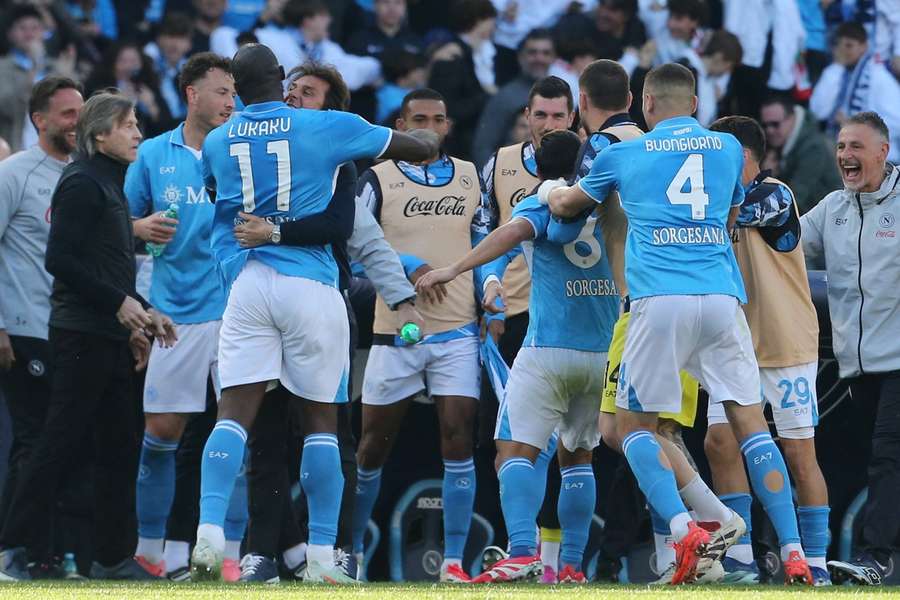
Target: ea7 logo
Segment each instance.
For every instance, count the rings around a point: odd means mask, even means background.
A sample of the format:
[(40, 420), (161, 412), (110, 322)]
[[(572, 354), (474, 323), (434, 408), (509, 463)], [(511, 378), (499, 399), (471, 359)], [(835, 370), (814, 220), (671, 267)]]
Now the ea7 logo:
[(837, 217), (839, 218), (835, 218), (835, 225), (841, 226), (847, 224), (848, 220), (847, 218), (843, 218)]
[(159, 173), (162, 174), (174, 174), (176, 170), (175, 166), (163, 166), (159, 168)]
[(226, 459), (229, 457), (229, 453), (225, 452), (217, 451), (210, 451), (208, 455), (211, 458), (217, 458)]
[(393, 190), (394, 189), (400, 189), (404, 187), (405, 182), (401, 182), (389, 184), (389, 189)]
[(754, 458), (754, 464), (758, 465), (766, 461), (771, 461), (773, 456), (772, 452), (768, 452)]
[(564, 485), (564, 489), (568, 490), (577, 489), (581, 489), (585, 486), (583, 482), (574, 482), (572, 483), (565, 483)]
[(501, 175), (504, 176), (515, 176), (517, 173), (517, 169), (507, 169), (503, 168), (505, 169), (501, 169)]

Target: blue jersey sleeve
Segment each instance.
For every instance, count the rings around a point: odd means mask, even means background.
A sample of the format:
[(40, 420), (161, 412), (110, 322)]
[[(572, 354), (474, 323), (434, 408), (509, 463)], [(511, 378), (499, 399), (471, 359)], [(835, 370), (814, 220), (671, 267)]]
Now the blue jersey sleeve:
[(373, 125), (358, 115), (337, 111), (329, 111), (329, 115), (331, 122), (330, 129), (334, 134), (330, 137), (332, 150), (335, 161), (341, 163), (366, 158), (375, 158), (384, 153), (390, 142), (392, 134), (391, 129), (381, 126)]
[(510, 219), (521, 218), (526, 220), (531, 224), (534, 229), (535, 234), (534, 238), (535, 240), (547, 237), (547, 228), (551, 218), (549, 207), (540, 203), (536, 195), (532, 195), (527, 197), (517, 204), (513, 210)]
[(147, 216), (152, 210), (152, 197), (148, 175), (144, 158), (145, 152), (139, 152), (136, 161), (129, 166), (126, 175), (123, 189), (129, 205), (130, 212), (132, 217), (141, 218)]
[(597, 154), (587, 176), (581, 179), (577, 184), (583, 192), (597, 203), (602, 203), (610, 192), (616, 188), (617, 184), (616, 162), (615, 153), (619, 146), (618, 144), (609, 146)]
[(564, 245), (572, 242), (576, 240), (583, 229), (590, 212), (589, 212), (576, 219), (563, 219), (552, 216), (547, 227), (547, 240), (559, 245)]
[(206, 188), (211, 191), (216, 191), (216, 182), (212, 172), (209, 153), (205, 149), (205, 143), (204, 145), (204, 151), (202, 155), (201, 168), (203, 183)]

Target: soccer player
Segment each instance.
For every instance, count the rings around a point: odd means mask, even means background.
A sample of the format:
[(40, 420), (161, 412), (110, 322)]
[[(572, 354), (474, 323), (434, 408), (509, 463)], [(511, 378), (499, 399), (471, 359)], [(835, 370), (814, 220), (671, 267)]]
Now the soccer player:
[(588, 176), (570, 188), (560, 181), (543, 183), (538, 194), (559, 217), (569, 218), (580, 214), (617, 188), (629, 223), (626, 244), (625, 274), (632, 302), (632, 315), (619, 376), (616, 420), (623, 451), (650, 505), (668, 522), (676, 544), (676, 569), (671, 583), (693, 580), (700, 558), (706, 559), (710, 535), (692, 520), (678, 494), (674, 475), (655, 438), (659, 411), (679, 412), (681, 403), (670, 392), (680, 387), (679, 371), (684, 367), (706, 387), (714, 404), (724, 402), (726, 413), (749, 465), (751, 480), (778, 533), (787, 581), (811, 583), (810, 571), (803, 554), (784, 460), (768, 432), (759, 402), (759, 377), (748, 326), (738, 303), (747, 301), (726, 230), (736, 217), (745, 194), (740, 179), (743, 159), (740, 145), (732, 136), (703, 129), (690, 115), (696, 110), (695, 81), (689, 69), (668, 63), (650, 72), (644, 84), (643, 111), (651, 132), (639, 138), (612, 145), (598, 155)]
[[(147, 242), (165, 245), (161, 255), (154, 257), (150, 301), (168, 313), (179, 326), (180, 343), (170, 348), (155, 347), (150, 354), (144, 390), (145, 427), (136, 494), (139, 539), (134, 558), (154, 576), (187, 577), (189, 541), (165, 540), (166, 525), (175, 495), (175, 454), (190, 414), (205, 412), (208, 379), (218, 394), (219, 386), (217, 355), (219, 331), (226, 298), (219, 283), (209, 238), (214, 211), (204, 187), (201, 168), (202, 148), (208, 132), (229, 120), (234, 108), (234, 85), (229, 60), (209, 52), (192, 55), (179, 74), (179, 89), (187, 104), (187, 118), (179, 126), (141, 144), (137, 160), (128, 170), (124, 188), (134, 220), (135, 235)], [(226, 530), (227, 545), (222, 577), (227, 581), (236, 581), (239, 574), (240, 547), (247, 521), (246, 494), (233, 494)], [(173, 204), (178, 206), (178, 219), (167, 219), (163, 213)]]
[(222, 391), (217, 423), (204, 448), (201, 482), (200, 523), (191, 562), (193, 579), (218, 579), (225, 543), (223, 528), (228, 501), (242, 461), (247, 434), (270, 381), (277, 380), (301, 400), (305, 433), (300, 479), (308, 498), (309, 516), (308, 581), (336, 583), (353, 582), (335, 563), (334, 546), (343, 482), (336, 436), (337, 402), (346, 401), (348, 322), (342, 299), (336, 288), (338, 273), (330, 245), (291, 247), (274, 244), (243, 250), (232, 231), (241, 211), (280, 223), (323, 211), (329, 202), (338, 166), (350, 160), (380, 156), (422, 160), (435, 153), (438, 143), (433, 133), (393, 134), (386, 128), (373, 126), (355, 115), (333, 111), (306, 111), (284, 106), (282, 84), (284, 73), (270, 49), (253, 43), (238, 50), (231, 65), (237, 91), (246, 107), (241, 115), (208, 134), (204, 147), (203, 162), (206, 187), (217, 201), (211, 241), (228, 297), (218, 346)]
[[(799, 213), (791, 190), (783, 183), (761, 171), (759, 164), (765, 154), (765, 135), (757, 122), (747, 117), (725, 117), (712, 124), (710, 130), (733, 134), (742, 145), (744, 157), (742, 177), (746, 195), (732, 236), (735, 254), (747, 291), (748, 302), (743, 306), (752, 337), (762, 385), (763, 401), (770, 404), (783, 451), (797, 490), (800, 537), (815, 585), (830, 585), (826, 565), (829, 507), (826, 484), (816, 458), (814, 433), (818, 420), (816, 385), (818, 366), (818, 320), (811, 298), (800, 235)], [(708, 413), (709, 424), (705, 445), (717, 494), (750, 525), (751, 496), (739, 449), (721, 404), (711, 404)], [(749, 525), (744, 540), (729, 549), (729, 557), (724, 560), (727, 582), (758, 581), (758, 569), (753, 559)]]
[[(588, 217), (576, 240), (561, 246), (547, 238), (551, 211), (532, 194), (516, 205), (509, 222), (494, 231), (473, 250), (450, 265), (426, 274), (416, 283), (419, 292), (449, 282), (472, 269), (502, 256), (486, 268), (500, 278), (509, 262), (508, 251), (524, 251), (532, 277), (529, 326), (523, 346), (515, 358), (496, 426), (501, 503), (510, 541), (510, 555), (472, 581), (479, 583), (522, 580), (541, 574), (543, 567), (535, 547), (535, 522), (543, 494), (534, 462), (556, 428), (560, 427), (558, 452), (562, 485), (557, 506), (562, 532), (560, 583), (586, 583), (581, 567), (595, 504), (596, 485), (591, 464), (592, 450), (599, 442), (597, 398), (602, 390), (606, 354), (619, 308), (618, 292), (603, 247), (604, 241), (596, 216)], [(541, 180), (571, 177), (581, 140), (576, 134), (563, 130), (546, 133), (534, 155)], [(493, 291), (484, 297), (488, 305), (494, 297)]]
[[(427, 301), (416, 304), (425, 319), (422, 342), (408, 347), (395, 333), (401, 323), (380, 297), (376, 302), (373, 343), (364, 374), (362, 432), (357, 454), (358, 478), (354, 524), (354, 552), (361, 552), (364, 532), (379, 491), (382, 470), (411, 399), (424, 390), (434, 399), (440, 425), (444, 474), (443, 481), (444, 557), (440, 573), (441, 581), (464, 582), (469, 579), (460, 563), (471, 520), (476, 486), (472, 438), (473, 426), (480, 389), (479, 341), (476, 320), (476, 281), (471, 276), (459, 278), (448, 286), (436, 288), (431, 296), (444, 299), (440, 304)], [(403, 257), (412, 282), (434, 267), (445, 266), (471, 250), (477, 232), (478, 210), (481, 203), (479, 177), (474, 164), (450, 157), (437, 150), (422, 163), (384, 162), (365, 172), (359, 182), (357, 201), (367, 203), (382, 225), (387, 242)], [(406, 95), (396, 127), (401, 130), (428, 128), (444, 140), (451, 129), (446, 104), (441, 94), (426, 88)]]
[[(482, 217), (487, 220), (483, 225), (483, 235), (509, 221), (514, 207), (539, 184), (534, 156), (543, 135), (552, 130), (570, 128), (575, 117), (572, 95), (568, 84), (558, 77), (550, 76), (538, 80), (531, 88), (525, 114), (530, 136), (529, 140), (498, 149), (484, 166), (482, 176), (484, 188)], [(489, 333), (495, 337), (502, 357), (510, 366), (525, 338), (529, 320), (528, 304), (530, 284), (530, 275), (523, 256), (519, 255), (511, 263), (505, 273), (502, 284), (502, 295), (507, 310), (497, 313), (487, 312), (485, 316)], [(558, 473), (554, 472), (548, 477), (550, 493), (541, 512), (541, 555), (544, 566), (543, 582), (555, 581), (558, 565), (559, 543), (559, 525), (555, 512), (556, 496), (560, 488)], [(479, 406), (479, 420), (486, 425), (496, 423), (498, 401), (493, 394), (483, 394)], [(487, 277), (484, 283), (485, 288), (501, 285), (495, 277)], [(501, 294), (499, 289), (491, 293)]]

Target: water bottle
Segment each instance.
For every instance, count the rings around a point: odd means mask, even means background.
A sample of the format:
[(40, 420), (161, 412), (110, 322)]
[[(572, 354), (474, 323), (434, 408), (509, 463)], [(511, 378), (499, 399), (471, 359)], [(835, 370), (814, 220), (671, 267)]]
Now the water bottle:
[(62, 566), (65, 573), (65, 579), (77, 579), (81, 577), (78, 572), (73, 552), (68, 552), (64, 554)]
[(417, 344), (421, 339), (421, 331), (418, 325), (409, 321), (408, 323), (404, 324), (400, 332), (400, 336), (403, 341), (409, 344)]
[[(151, 242), (147, 242), (145, 247), (148, 254), (155, 258), (161, 255), (164, 251), (166, 244), (160, 244)], [(170, 219), (178, 219), (178, 203), (171, 203), (163, 216)]]

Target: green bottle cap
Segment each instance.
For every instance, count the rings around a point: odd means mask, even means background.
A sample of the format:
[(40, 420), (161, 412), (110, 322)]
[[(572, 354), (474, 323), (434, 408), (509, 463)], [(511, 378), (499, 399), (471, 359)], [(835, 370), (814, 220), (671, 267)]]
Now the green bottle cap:
[(406, 342), (410, 344), (417, 344), (421, 339), (421, 332), (419, 327), (416, 323), (408, 322), (401, 327), (400, 337)]

